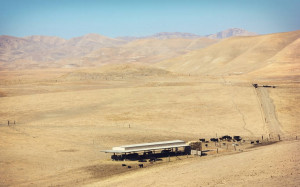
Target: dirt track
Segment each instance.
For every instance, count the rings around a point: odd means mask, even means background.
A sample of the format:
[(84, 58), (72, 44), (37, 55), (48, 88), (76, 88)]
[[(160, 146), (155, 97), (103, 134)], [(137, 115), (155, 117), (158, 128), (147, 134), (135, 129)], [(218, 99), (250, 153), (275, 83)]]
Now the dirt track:
[[(262, 110), (264, 115), (265, 125), (266, 123), (267, 127), (268, 134), (270, 134), (274, 136), (281, 135), (283, 134), (282, 128), (280, 122), (278, 121), (276, 112), (275, 107), (271, 98), (269, 97), (268, 88), (267, 88), (263, 87), (260, 87), (256, 88), (256, 91), (260, 101)], [(273, 89), (271, 88), (269, 88), (269, 89)]]

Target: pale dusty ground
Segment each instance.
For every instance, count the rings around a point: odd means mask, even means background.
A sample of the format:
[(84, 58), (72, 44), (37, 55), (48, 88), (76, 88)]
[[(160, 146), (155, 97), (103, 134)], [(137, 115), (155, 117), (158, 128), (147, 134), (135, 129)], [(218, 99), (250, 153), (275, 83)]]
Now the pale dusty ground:
[(198, 158), (187, 160), (174, 162), (169, 164), (151, 168), (146, 168), (137, 172), (113, 177), (106, 180), (88, 185), (89, 186), (299, 186), (300, 180), (300, 141), (294, 141), (292, 142), (282, 142), (265, 147), (261, 147), (241, 153), (216, 157)]
[[(208, 138), (217, 135), (239, 135), (250, 138), (258, 138), (269, 135), (269, 128), (263, 119), (261, 105), (255, 90), (248, 81), (223, 77), (200, 77), (178, 76), (171, 75), (150, 77), (144, 76), (112, 80), (100, 80), (66, 81), (58, 77), (68, 72), (37, 72), (13, 72), (12, 78), (17, 74), (22, 80), (10, 79), (10, 72), (2, 73), (0, 89), (1, 95), (7, 97), (0, 97), (0, 177), (1, 185), (23, 186), (41, 186), (62, 185), (69, 186), (93, 183), (127, 171), (126, 169), (120, 169), (119, 163), (109, 161), (110, 156), (98, 151), (118, 145), (178, 139), (189, 141), (203, 137)], [(253, 163), (259, 162), (257, 166), (259, 171), (267, 172), (269, 165), (276, 168), (275, 162), (283, 161), (272, 151), (281, 150), (280, 155), (287, 151), (291, 153), (282, 157), (284, 162), (294, 158), (300, 151), (293, 153), (291, 149), (298, 150), (300, 144), (296, 142), (278, 144), (245, 153), (215, 158), (208, 158), (203, 160), (205, 168), (212, 169), (209, 164), (216, 162), (221, 164), (214, 166), (221, 170), (221, 165), (228, 167), (227, 163), (236, 163), (228, 160), (234, 160), (238, 159), (246, 164), (249, 159), (254, 158)], [(293, 102), (299, 98), (299, 91), (291, 92), (289, 86), (282, 84), (281, 89), (270, 90), (270, 96), (279, 112), (277, 116), (286, 139), (291, 139), (300, 131), (295, 119), (299, 108), (297, 104), (293, 110)], [(188, 174), (190, 170), (195, 172), (202, 160), (185, 160), (180, 164)], [(175, 166), (163, 165), (145, 171), (154, 176), (165, 173), (169, 167), (179, 167), (175, 162)], [(238, 185), (244, 183), (233, 176), (223, 175), (225, 181), (228, 176), (231, 183)], [(294, 166), (286, 164), (287, 168), (280, 169), (280, 175), (288, 175), (287, 169), (293, 170)], [(174, 177), (173, 180), (178, 182), (178, 186), (188, 184), (190, 181)], [(249, 173), (239, 175), (246, 180), (255, 180)], [(261, 162), (257, 156), (260, 152), (268, 158)], [(128, 173), (129, 178), (138, 175), (135, 170)], [(16, 125), (7, 126), (7, 120), (16, 121)], [(120, 184), (125, 184), (127, 178), (119, 177)], [(258, 174), (258, 181), (263, 182), (265, 178)], [(241, 170), (248, 168), (248, 164), (239, 168)], [(212, 179), (218, 185), (219, 177)], [(160, 179), (155, 185), (165, 182)], [(300, 161), (294, 159), (296, 167)], [(213, 172), (220, 173), (217, 169), (209, 171)], [(174, 174), (181, 171), (174, 169)], [(188, 183), (180, 183), (180, 179)], [(224, 168), (225, 172), (231, 168)]]

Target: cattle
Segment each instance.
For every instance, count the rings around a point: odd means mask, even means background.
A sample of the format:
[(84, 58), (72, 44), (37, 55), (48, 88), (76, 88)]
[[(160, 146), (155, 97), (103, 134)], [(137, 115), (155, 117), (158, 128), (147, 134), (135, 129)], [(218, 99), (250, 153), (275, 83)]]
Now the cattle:
[(258, 84), (252, 84), (256, 89), (258, 86)]
[(243, 139), (239, 136), (234, 136), (233, 139), (237, 141), (241, 141)]
[(158, 159), (155, 157), (150, 157), (149, 160), (149, 162), (153, 162), (154, 160), (154, 162)]
[(261, 142), (258, 140), (255, 142), (258, 144)]
[(130, 166), (128, 166), (128, 168), (133, 168)]
[(141, 168), (143, 168), (143, 164), (141, 164), (137, 165)]
[(200, 142), (205, 142), (205, 139), (200, 139), (199, 138)]
[(126, 159), (131, 160), (138, 160), (139, 158), (139, 157), (138, 153), (134, 153), (126, 155)]
[(116, 160), (118, 160), (118, 156), (116, 155), (112, 155), (111, 158), (113, 161)]
[(120, 155), (112, 155), (111, 158), (113, 161), (123, 160), (124, 158)]
[(127, 165), (126, 164), (122, 164), (123, 167)]
[(217, 142), (220, 141), (216, 138), (211, 138), (210, 141), (215, 142)]
[(164, 154), (170, 154), (170, 150), (162, 150), (161, 153)]
[(223, 141), (225, 140), (230, 141), (232, 140), (232, 137), (227, 135), (223, 136), (219, 139)]
[(254, 144), (254, 141), (251, 141), (251, 144)]

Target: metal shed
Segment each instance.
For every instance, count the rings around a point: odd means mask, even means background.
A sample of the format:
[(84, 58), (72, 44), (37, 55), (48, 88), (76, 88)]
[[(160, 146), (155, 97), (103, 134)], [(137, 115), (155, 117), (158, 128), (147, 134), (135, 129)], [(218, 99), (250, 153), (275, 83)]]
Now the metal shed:
[(180, 140), (175, 140), (171, 141), (168, 141), (156, 142), (139, 144), (125, 145), (117, 147), (113, 147), (112, 150), (104, 150), (101, 152), (110, 153), (131, 153), (143, 151), (148, 151), (164, 149), (168, 149), (184, 147), (190, 147), (184, 141)]

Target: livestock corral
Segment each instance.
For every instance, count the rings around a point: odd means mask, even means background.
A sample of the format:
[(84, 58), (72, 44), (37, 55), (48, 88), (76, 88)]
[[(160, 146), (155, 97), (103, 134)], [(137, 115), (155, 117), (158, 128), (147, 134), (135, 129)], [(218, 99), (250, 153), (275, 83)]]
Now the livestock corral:
[[(216, 154), (227, 153), (235, 151), (239, 151), (241, 152), (247, 149), (253, 148), (257, 146), (269, 145), (280, 141), (280, 135), (278, 139), (270, 139), (265, 137), (265, 141), (262, 135), (261, 139), (244, 139), (240, 136), (233, 136), (226, 135), (219, 137), (206, 139), (204, 138), (199, 138), (199, 141), (191, 141), (186, 143), (181, 140), (177, 140), (160, 142), (156, 142), (139, 144), (129, 145), (125, 145), (117, 147), (113, 147), (112, 150), (103, 150), (102, 152), (114, 154), (110, 156), (112, 161), (130, 161), (147, 162), (147, 160), (152, 164), (156, 161), (163, 161), (163, 158), (170, 162), (170, 157), (176, 157), (177, 159), (188, 158), (188, 155), (207, 156)], [(141, 165), (138, 166), (142, 169)]]

